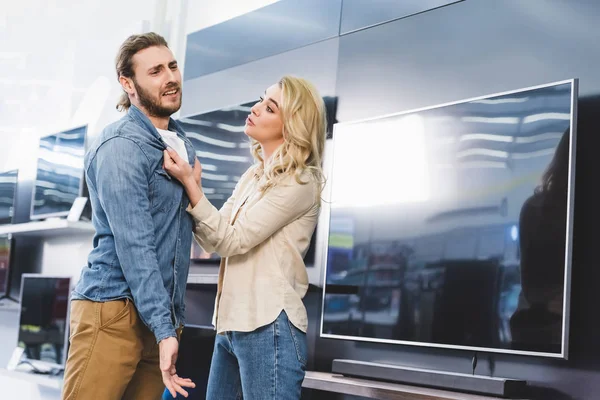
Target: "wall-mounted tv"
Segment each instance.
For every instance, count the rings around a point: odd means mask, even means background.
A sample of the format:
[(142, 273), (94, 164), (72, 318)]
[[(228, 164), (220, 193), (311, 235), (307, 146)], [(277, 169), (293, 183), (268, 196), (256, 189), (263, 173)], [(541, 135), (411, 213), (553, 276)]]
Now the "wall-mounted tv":
[(71, 284), (71, 277), (49, 276), (37, 274), (22, 274), (18, 342), (18, 346), (23, 348), (25, 358), (34, 365), (43, 364), (52, 367), (62, 368), (65, 364), (67, 352), (69, 327), (68, 323), (69, 309), (69, 299)]
[(18, 179), (18, 170), (12, 170), (10, 171), (0, 172), (0, 225), (12, 223), (14, 214), (15, 199)]
[[(202, 165), (202, 186), (204, 194), (218, 210), (231, 195), (240, 177), (254, 163), (250, 150), (250, 141), (244, 132), (246, 119), (251, 112), (251, 107), (257, 102), (253, 101), (208, 112), (185, 117), (178, 120), (195, 148), (197, 156)], [(193, 240), (191, 255), (192, 261), (200, 263), (217, 261), (221, 258), (215, 253), (208, 253)], [(333, 97), (324, 97), (328, 121), (328, 134), (332, 132), (337, 106), (337, 99)], [(306, 266), (314, 266), (315, 244), (313, 239), (305, 257)]]
[[(202, 180), (201, 184), (205, 195), (218, 210), (231, 195), (235, 186), (243, 173), (252, 165), (253, 159), (250, 153), (250, 143), (248, 138), (244, 133), (245, 121), (254, 102), (252, 102), (183, 118), (178, 121), (182, 126), (195, 149), (198, 158), (202, 165)], [(191, 257), (194, 262), (217, 262), (221, 258), (215, 253), (208, 253), (193, 240)]]
[(84, 183), (84, 161), (87, 126), (81, 126), (42, 137), (39, 142), (36, 179), (34, 183), (32, 204), (30, 217), (32, 220), (67, 216), (75, 199), (82, 194)]
[(577, 81), (573, 79), (364, 120), (335, 124), (333, 139), (333, 166), (330, 178), (330, 218), (324, 245), (325, 274), (321, 336), (331, 338), (561, 358), (568, 358), (569, 305), (574, 193)]
[(9, 285), (11, 274), (11, 268), (13, 244), (13, 240), (11, 235), (0, 235), (0, 298), (8, 297)]

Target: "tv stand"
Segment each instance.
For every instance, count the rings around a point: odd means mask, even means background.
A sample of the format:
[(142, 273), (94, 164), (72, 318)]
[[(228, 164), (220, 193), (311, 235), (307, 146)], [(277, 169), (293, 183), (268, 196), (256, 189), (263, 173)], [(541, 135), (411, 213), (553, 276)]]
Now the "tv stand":
[(346, 377), (330, 373), (310, 371), (307, 371), (303, 383), (304, 388), (335, 393), (345, 394), (381, 400), (500, 400), (503, 398), (457, 392), (407, 385), (370, 380)]
[(346, 377), (370, 379), (387, 382), (391, 382), (452, 391), (457, 392), (490, 395), (494, 398), (515, 398), (524, 395), (526, 388), (526, 381), (522, 380), (492, 377), (457, 373), (425, 369), (413, 368), (396, 365), (338, 359), (334, 359), (332, 366), (332, 372)]

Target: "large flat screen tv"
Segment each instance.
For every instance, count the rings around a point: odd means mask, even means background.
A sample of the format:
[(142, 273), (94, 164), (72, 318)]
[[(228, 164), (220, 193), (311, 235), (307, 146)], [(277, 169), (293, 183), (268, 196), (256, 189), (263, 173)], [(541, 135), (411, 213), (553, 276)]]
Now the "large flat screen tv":
[(38, 152), (36, 181), (35, 179), (30, 219), (34, 220), (52, 217), (64, 217), (68, 215), (75, 199), (82, 194), (84, 183), (84, 161), (87, 126), (82, 126), (56, 133), (40, 138)]
[(330, 338), (564, 358), (568, 356), (569, 304), (574, 192), (577, 80), (569, 80), (358, 121), (335, 124), (333, 139), (333, 166), (330, 178), (330, 215), (324, 254), (325, 274), (321, 336)]
[(12, 170), (10, 171), (0, 172), (0, 225), (12, 223), (14, 214), (15, 199), (18, 179), (18, 170)]
[[(197, 156), (202, 165), (202, 179), (201, 184), (205, 195), (218, 210), (231, 195), (235, 186), (243, 173), (253, 164), (253, 159), (250, 153), (250, 143), (248, 137), (244, 134), (245, 121), (254, 103), (253, 102), (186, 117), (178, 120), (195, 148)], [(206, 252), (193, 240), (191, 256), (192, 261), (199, 263), (210, 262), (214, 263), (221, 259), (218, 254)]]
[(69, 298), (71, 283), (71, 277), (49, 276), (37, 274), (23, 274), (21, 284), (20, 315), (19, 319), (18, 346), (24, 349), (24, 358), (35, 366), (42, 364), (52, 367), (62, 368), (65, 364), (67, 354), (68, 342)]

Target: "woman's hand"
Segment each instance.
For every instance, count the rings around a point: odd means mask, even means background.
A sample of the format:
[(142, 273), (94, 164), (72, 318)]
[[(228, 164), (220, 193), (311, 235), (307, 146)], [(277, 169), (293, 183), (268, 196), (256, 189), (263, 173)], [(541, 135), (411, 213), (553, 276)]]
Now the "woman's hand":
[(188, 161), (181, 158), (176, 151), (171, 148), (167, 148), (164, 152), (164, 158), (163, 167), (167, 173), (182, 183), (190, 201), (191, 206), (194, 207), (204, 195), (200, 185), (202, 169), (201, 164), (196, 157), (193, 169), (189, 164)]
[(188, 184), (192, 181), (198, 184), (199, 182), (199, 175), (201, 175), (201, 167), (197, 167), (199, 163), (197, 159), (196, 160), (194, 168), (192, 169), (187, 160), (182, 159), (176, 151), (169, 147), (164, 152), (164, 158), (163, 167), (171, 176), (175, 178), (184, 185)]

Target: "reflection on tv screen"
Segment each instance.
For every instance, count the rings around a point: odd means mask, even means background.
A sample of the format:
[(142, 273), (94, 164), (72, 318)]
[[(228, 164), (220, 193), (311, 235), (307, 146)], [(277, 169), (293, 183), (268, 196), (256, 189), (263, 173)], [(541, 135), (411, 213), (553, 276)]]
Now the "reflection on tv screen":
[(337, 125), (334, 131), (334, 162), (331, 183), (331, 206), (322, 327), (323, 336), (444, 347), (477, 348), (503, 352), (533, 352), (541, 355), (562, 356), (566, 339), (564, 331), (565, 276), (570, 262), (570, 224), (569, 211), (572, 188), (568, 180), (572, 172), (571, 153), (573, 99), (577, 97), (575, 82), (571, 81), (385, 117)]
[(31, 219), (61, 216), (66, 216), (70, 210), (75, 199), (80, 196), (83, 177), (85, 147), (86, 126), (40, 138), (38, 153), (37, 171), (31, 215)]
[(7, 236), (0, 236), (0, 295), (4, 295), (7, 294), (9, 281), (8, 283), (10, 270), (11, 254), (11, 238)]
[[(195, 149), (203, 170), (201, 183), (205, 197), (219, 210), (225, 202), (231, 195), (242, 174), (254, 163), (250, 150), (250, 142), (244, 131), (246, 119), (254, 102), (182, 118), (178, 121), (182, 126)], [(218, 260), (221, 258), (215, 253), (208, 253), (193, 240), (191, 258), (195, 260)]]
[[(195, 148), (197, 156), (202, 165), (202, 180), (201, 184), (206, 198), (219, 210), (231, 195), (235, 186), (243, 174), (254, 162), (250, 149), (250, 140), (244, 133), (246, 119), (251, 112), (251, 107), (257, 102), (247, 102), (239, 105), (182, 118), (178, 120)], [(218, 254), (207, 252), (194, 241), (192, 244), (191, 259), (196, 261), (207, 260), (220, 260)], [(336, 98), (326, 96), (324, 99), (328, 121), (328, 134), (331, 130), (335, 119), (337, 103)], [(314, 247), (314, 236), (305, 258), (305, 262), (311, 267), (314, 263), (315, 245)]]
[(14, 212), (14, 203), (16, 191), (18, 172), (17, 170), (13, 170), (0, 173), (0, 224), (4, 224), (11, 223)]
[(18, 345), (24, 349), (24, 353), (27, 359), (40, 361), (58, 365), (64, 365), (66, 337), (68, 326), (67, 320), (70, 289), (70, 278), (36, 276), (34, 277), (24, 277), (21, 289), (21, 310), (19, 326)]

